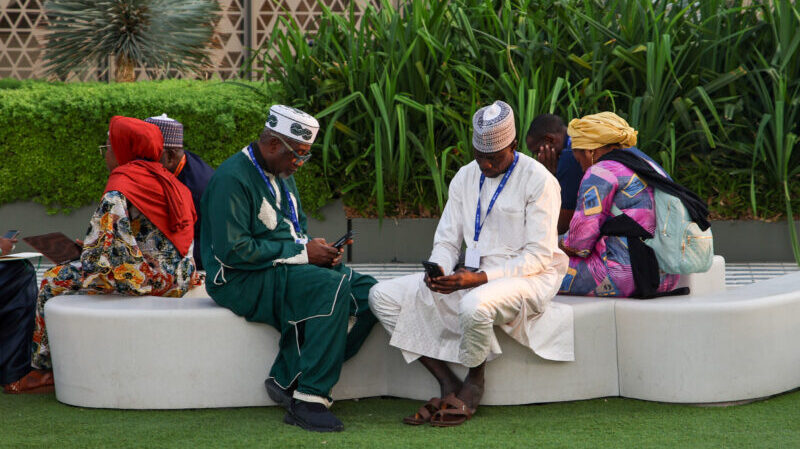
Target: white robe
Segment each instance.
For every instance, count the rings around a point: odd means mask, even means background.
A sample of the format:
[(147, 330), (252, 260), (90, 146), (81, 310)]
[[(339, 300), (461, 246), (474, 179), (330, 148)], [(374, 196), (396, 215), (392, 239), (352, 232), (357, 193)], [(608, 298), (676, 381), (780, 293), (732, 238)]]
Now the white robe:
[[(569, 259), (558, 247), (557, 222), (560, 209), (560, 188), (556, 179), (539, 163), (521, 153), (518, 162), (487, 218), (486, 210), (502, 176), (486, 179), (481, 190), (481, 218), (485, 219), (477, 246), (480, 252), (480, 270), (486, 273), (489, 282), (481, 286), (444, 295), (430, 291), (424, 284), (422, 274), (406, 276), (377, 284), (370, 293), (370, 302), (377, 317), (392, 335), (390, 344), (403, 350), (406, 360), (410, 362), (421, 356), (473, 366), (502, 353), (491, 325), (498, 325), (513, 338), (547, 360), (574, 361), (573, 316), (571, 306), (552, 302), (567, 268)], [(448, 200), (437, 228), (430, 260), (441, 265), (445, 273), (451, 273), (458, 260), (463, 242), (472, 247), (473, 241), (480, 174), (478, 164), (474, 161), (460, 169), (450, 184)]]

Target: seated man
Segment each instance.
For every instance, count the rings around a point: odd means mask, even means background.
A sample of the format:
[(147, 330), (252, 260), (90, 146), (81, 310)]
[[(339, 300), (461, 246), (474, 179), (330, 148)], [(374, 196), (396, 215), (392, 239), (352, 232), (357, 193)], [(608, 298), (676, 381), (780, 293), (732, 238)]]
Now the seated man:
[(558, 221), (558, 233), (562, 234), (568, 230), (570, 221), (575, 210), (579, 185), (583, 175), (583, 170), (571, 151), (571, 139), (567, 134), (567, 128), (560, 116), (552, 114), (541, 114), (532, 120), (526, 139), (527, 148), (536, 156), (538, 161), (546, 167), (557, 179), (561, 188), (561, 208)]
[(356, 353), (376, 321), (369, 309), (367, 298), (369, 290), (376, 282), (372, 277), (359, 274), (341, 264), (342, 252), (322, 239), (307, 239), (306, 221), (293, 175), (311, 156), (310, 149), (319, 128), (317, 120), (302, 111), (280, 105), (272, 106), (265, 127), (257, 142), (252, 143), (222, 163), (212, 177), (202, 201), (201, 248), (208, 275), (206, 283), (207, 291), (216, 302), (250, 321), (267, 323), (281, 332), (279, 352), (265, 383), (269, 396), (288, 410), (284, 422), (317, 431), (341, 431), (344, 425), (327, 409), (331, 404), (330, 391), (338, 380), (343, 362)]
[[(197, 215), (197, 220), (194, 226), (195, 240), (199, 239), (201, 222), (200, 203), (202, 196), (214, 170), (197, 155), (183, 148), (183, 124), (162, 114), (161, 116), (151, 117), (144, 121), (154, 124), (161, 130), (164, 140), (164, 150), (161, 158), (161, 162), (167, 170), (171, 172), (190, 190)], [(192, 253), (198, 270), (203, 270), (201, 257), (200, 244), (196, 244)]]
[[(31, 370), (32, 341), (37, 293), (36, 273), (30, 262), (26, 260), (0, 261), (0, 383), (5, 393), (15, 394), (52, 392), (54, 383), (52, 372)], [(16, 239), (0, 238), (0, 256), (12, 253)]]
[[(556, 227), (560, 202), (558, 182), (539, 162), (515, 151), (517, 143), (513, 112), (507, 103), (498, 101), (477, 111), (473, 118), (473, 141), (475, 161), (461, 168), (450, 183), (449, 196), (436, 232), (430, 260), (438, 264), (446, 275), (433, 277), (419, 273), (379, 283), (370, 292), (370, 307), (391, 335), (390, 344), (401, 349), (408, 363), (418, 359), (439, 382), (441, 398), (432, 399), (415, 414), (404, 419), (405, 423), (415, 425), (430, 421), (433, 426), (451, 426), (461, 424), (475, 412), (483, 394), (485, 363), (502, 353), (492, 326), (498, 325), (513, 338), (543, 358), (564, 361), (573, 360), (572, 308), (551, 302), (567, 269), (568, 258), (558, 247)], [(470, 368), (465, 380), (457, 378), (445, 362), (460, 363)], [(451, 273), (464, 242), (467, 246), (466, 267)]]

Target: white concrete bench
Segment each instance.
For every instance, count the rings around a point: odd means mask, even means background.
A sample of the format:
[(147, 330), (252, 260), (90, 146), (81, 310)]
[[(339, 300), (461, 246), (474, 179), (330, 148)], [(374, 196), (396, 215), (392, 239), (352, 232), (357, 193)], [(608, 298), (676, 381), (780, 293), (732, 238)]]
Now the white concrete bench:
[[(683, 278), (694, 292), (691, 296), (645, 301), (558, 296), (556, 300), (574, 306), (576, 362), (554, 362), (543, 360), (498, 330), (503, 356), (487, 365), (487, 384), (483, 404), (516, 404), (575, 400), (609, 396), (621, 396), (672, 402), (721, 402), (761, 397), (800, 387), (800, 299), (800, 273), (726, 292), (724, 285), (724, 259), (717, 257), (711, 271)], [(55, 297), (46, 304), (46, 317), (53, 355), (57, 399), (68, 404), (90, 407), (145, 409), (165, 409), (272, 405), (262, 384), (276, 353), (279, 333), (267, 325), (250, 323), (214, 303), (203, 291), (194, 291), (184, 299), (80, 295)], [(419, 363), (406, 364), (398, 350), (389, 346), (387, 333), (377, 324), (361, 351), (346, 364), (332, 396), (338, 399), (387, 395), (425, 400), (437, 394), (437, 384)]]

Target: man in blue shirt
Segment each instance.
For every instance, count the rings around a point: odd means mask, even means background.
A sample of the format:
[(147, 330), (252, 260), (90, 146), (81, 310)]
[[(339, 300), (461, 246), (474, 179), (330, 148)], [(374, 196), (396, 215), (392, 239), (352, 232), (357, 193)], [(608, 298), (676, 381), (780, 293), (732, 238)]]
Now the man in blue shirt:
[(527, 148), (557, 179), (561, 188), (561, 208), (558, 221), (558, 233), (562, 234), (567, 231), (576, 206), (579, 186), (583, 175), (583, 171), (580, 165), (573, 155), (566, 126), (560, 116), (550, 114), (543, 114), (536, 117), (531, 124), (526, 139)]
[(201, 216), (200, 201), (214, 170), (197, 155), (188, 151), (183, 148), (183, 124), (173, 119), (169, 118), (165, 113), (160, 116), (148, 118), (144, 121), (154, 124), (159, 127), (164, 138), (164, 149), (161, 162), (167, 170), (173, 173), (191, 192), (197, 216), (194, 229), (194, 245), (193, 256), (198, 270), (203, 270), (199, 244)]

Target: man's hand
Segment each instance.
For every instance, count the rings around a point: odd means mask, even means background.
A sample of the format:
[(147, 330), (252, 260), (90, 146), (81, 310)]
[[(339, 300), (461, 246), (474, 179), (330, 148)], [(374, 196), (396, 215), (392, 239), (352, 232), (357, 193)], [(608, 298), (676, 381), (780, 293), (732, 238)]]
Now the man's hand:
[(0, 250), (2, 251), (2, 255), (6, 255), (10, 254), (13, 250), (14, 246), (17, 242), (19, 240), (15, 239), (10, 239), (0, 238)]
[(341, 262), (342, 252), (330, 245), (322, 238), (316, 238), (309, 241), (306, 245), (309, 263), (315, 265), (322, 267), (331, 267), (337, 265)]
[(560, 151), (556, 151), (554, 147), (550, 144), (544, 144), (539, 146), (537, 153), (537, 160), (549, 171), (554, 175), (556, 174), (559, 156), (560, 156)]
[(424, 280), (429, 289), (438, 293), (447, 294), (463, 289), (473, 288), (489, 282), (486, 273), (482, 272), (472, 272), (462, 268), (450, 275), (431, 278), (426, 275)]

